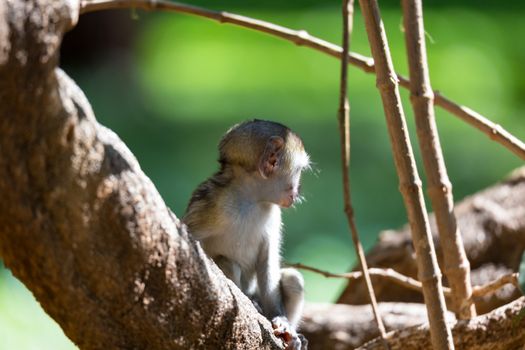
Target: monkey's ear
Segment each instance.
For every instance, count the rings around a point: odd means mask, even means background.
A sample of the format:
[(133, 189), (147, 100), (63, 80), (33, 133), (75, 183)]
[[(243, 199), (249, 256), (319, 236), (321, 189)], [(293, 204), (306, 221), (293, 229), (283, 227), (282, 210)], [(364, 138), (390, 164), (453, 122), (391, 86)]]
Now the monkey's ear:
[(280, 163), (284, 148), (284, 139), (279, 136), (272, 136), (268, 141), (259, 162), (259, 171), (263, 178), (267, 178), (271, 176), (278, 167)]

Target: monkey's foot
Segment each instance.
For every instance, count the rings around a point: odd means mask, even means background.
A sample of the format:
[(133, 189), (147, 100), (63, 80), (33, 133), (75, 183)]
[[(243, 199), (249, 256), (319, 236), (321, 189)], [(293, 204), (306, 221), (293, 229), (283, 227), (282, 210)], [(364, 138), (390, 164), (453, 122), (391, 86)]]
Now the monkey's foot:
[(280, 316), (276, 317), (272, 320), (272, 326), (274, 330), (274, 335), (275, 335), (283, 340), (286, 346), (286, 350), (306, 350), (308, 342), (302, 334), (299, 334), (290, 326), (289, 321), (285, 317)]

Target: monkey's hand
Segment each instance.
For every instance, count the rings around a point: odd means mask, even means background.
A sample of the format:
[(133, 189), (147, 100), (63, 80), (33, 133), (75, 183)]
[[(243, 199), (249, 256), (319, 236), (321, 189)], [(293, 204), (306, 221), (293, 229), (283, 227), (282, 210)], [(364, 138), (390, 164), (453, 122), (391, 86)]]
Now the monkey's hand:
[(297, 333), (294, 328), (290, 324), (286, 317), (279, 316), (272, 319), (272, 326), (274, 330), (274, 334), (278, 337), (282, 339), (286, 345), (286, 350), (306, 350), (308, 342), (302, 335)]

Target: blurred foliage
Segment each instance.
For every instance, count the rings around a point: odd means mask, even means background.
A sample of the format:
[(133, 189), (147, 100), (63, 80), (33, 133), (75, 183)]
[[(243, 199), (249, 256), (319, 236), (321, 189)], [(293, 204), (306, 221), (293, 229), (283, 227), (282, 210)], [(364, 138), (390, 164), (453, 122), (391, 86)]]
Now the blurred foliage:
[[(181, 217), (192, 190), (217, 169), (216, 145), (223, 132), (234, 123), (253, 117), (282, 121), (301, 135), (315, 165), (313, 171), (305, 176), (303, 185), (306, 202), (286, 212), (284, 252), (286, 261), (299, 262), (340, 273), (354, 265), (355, 259), (342, 208), (339, 148), (336, 117), (339, 64), (337, 60), (310, 49), (302, 48), (259, 33), (184, 15), (139, 12), (138, 35), (134, 51), (110, 55), (100, 52), (100, 60), (92, 66), (66, 65), (65, 69), (86, 93), (100, 122), (115, 130), (131, 149), (170, 207)], [(510, 1), (504, 10), (490, 2), (463, 1), (431, 2), (425, 17), (432, 84), (447, 96), (480, 112), (525, 140), (525, 132), (520, 115), (525, 106), (525, 82), (523, 71), (525, 43), (516, 39), (525, 35), (524, 4)], [(352, 169), (353, 199), (357, 221), (365, 247), (371, 248), (380, 230), (401, 226), (406, 220), (390, 149), (381, 105), (373, 75), (349, 68), (352, 135)], [(516, 156), (456, 118), (438, 109), (437, 114), (443, 148), (456, 200), (495, 182), (522, 163)], [(5, 272), (0, 278), (0, 349), (61, 349), (60, 331), (40, 311), (27, 291)], [(241, 8), (238, 1), (199, 1), (195, 3), (259, 18), (297, 29), (305, 29), (312, 34), (335, 43), (340, 41), (339, 2), (291, 1), (246, 2)], [(407, 71), (399, 4), (385, 2), (383, 15), (397, 71), (406, 75)], [(305, 272), (308, 301), (330, 301), (337, 297), (344, 283)], [(352, 51), (370, 55), (361, 16), (357, 10), (352, 45)], [(414, 146), (416, 142), (407, 91), (401, 91)]]

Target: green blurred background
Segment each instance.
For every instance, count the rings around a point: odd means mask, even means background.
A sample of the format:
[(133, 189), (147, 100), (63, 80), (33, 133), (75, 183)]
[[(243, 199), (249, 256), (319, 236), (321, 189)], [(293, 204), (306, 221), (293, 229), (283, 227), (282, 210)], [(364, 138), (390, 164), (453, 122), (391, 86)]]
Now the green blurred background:
[[(321, 53), (255, 32), (186, 15), (127, 11), (109, 11), (82, 16), (77, 30), (67, 35), (63, 50), (62, 65), (86, 93), (100, 122), (112, 129), (124, 140), (174, 212), (181, 217), (192, 190), (217, 168), (217, 142), (224, 131), (234, 123), (254, 117), (279, 121), (289, 126), (301, 135), (314, 163), (314, 171), (305, 175), (303, 186), (306, 202), (285, 213), (284, 256), (288, 262), (300, 262), (335, 272), (343, 272), (354, 265), (355, 258), (342, 209), (338, 135), (336, 118), (339, 68), (338, 61)], [(525, 104), (525, 22), (525, 2), (432, 1), (426, 3), (425, 23), (432, 85), (447, 96), (480, 112), (525, 140), (525, 129), (521, 117)], [(352, 170), (353, 198), (360, 234), (365, 246), (370, 249), (381, 230), (398, 227), (407, 221), (399, 192), (381, 106), (373, 76), (350, 67), (349, 77), (352, 129)], [(523, 162), (501, 146), (458, 119), (438, 109), (437, 118), (443, 147), (456, 201), (497, 181)], [(74, 349), (59, 328), (42, 310), (29, 291), (5, 269), (0, 268), (0, 349)], [(203, 1), (192, 3), (267, 20), (296, 29), (301, 29), (334, 43), (340, 43), (340, 4), (336, 1), (264, 1)], [(407, 75), (407, 69), (399, 3), (383, 1), (383, 16), (397, 72)], [(305, 273), (308, 301), (334, 301), (343, 286), (343, 282)], [(361, 15), (357, 10), (351, 50), (370, 56)], [(402, 95), (414, 143), (413, 122), (406, 90)]]

